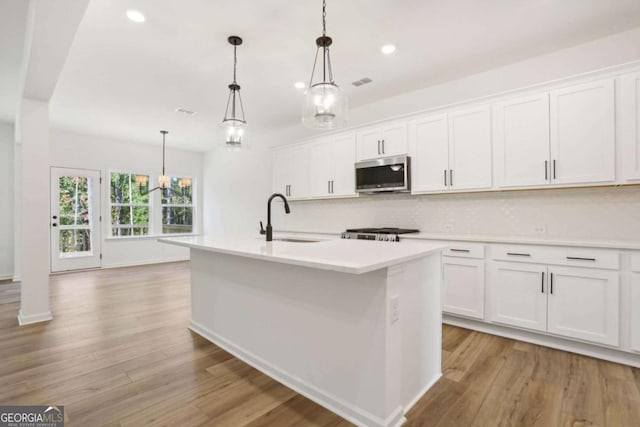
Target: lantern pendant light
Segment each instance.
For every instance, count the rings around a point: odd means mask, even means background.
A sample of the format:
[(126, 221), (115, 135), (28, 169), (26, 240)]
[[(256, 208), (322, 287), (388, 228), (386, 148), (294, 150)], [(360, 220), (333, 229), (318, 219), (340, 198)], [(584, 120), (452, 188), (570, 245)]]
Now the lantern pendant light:
[(239, 150), (245, 143), (245, 134), (246, 122), (240, 92), (240, 85), (237, 84), (236, 79), (237, 55), (236, 56), (237, 47), (243, 43), (242, 37), (234, 36), (230, 36), (227, 41), (233, 46), (234, 52), (233, 75), (233, 81), (228, 87), (230, 91), (224, 118), (221, 124), (223, 131), (224, 146), (231, 150)]
[[(332, 44), (332, 38), (326, 35), (326, 0), (323, 0), (322, 17), (322, 36), (316, 39), (317, 49), (308, 89), (305, 93), (302, 122), (305, 126), (314, 129), (333, 129), (346, 124), (347, 104), (346, 96), (343, 91), (334, 81), (331, 64), (329, 48)], [(316, 83), (313, 82), (319, 52), (322, 51), (322, 80)]]

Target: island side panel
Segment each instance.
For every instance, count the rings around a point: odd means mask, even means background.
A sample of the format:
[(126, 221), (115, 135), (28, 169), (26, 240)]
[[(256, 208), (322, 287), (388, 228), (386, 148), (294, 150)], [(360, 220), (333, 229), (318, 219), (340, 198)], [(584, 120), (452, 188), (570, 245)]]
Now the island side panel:
[(192, 329), (250, 364), (330, 409), (361, 425), (383, 426), (389, 415), (385, 409), (385, 386), (387, 315), (386, 269), (361, 275), (349, 274), (289, 265), (191, 249), (192, 309)]

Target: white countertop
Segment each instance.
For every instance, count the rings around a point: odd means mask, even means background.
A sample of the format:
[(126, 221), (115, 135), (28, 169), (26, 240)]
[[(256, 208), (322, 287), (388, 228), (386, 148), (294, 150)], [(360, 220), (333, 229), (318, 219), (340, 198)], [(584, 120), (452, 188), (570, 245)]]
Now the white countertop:
[[(604, 248), (624, 250), (640, 250), (640, 242), (632, 241), (608, 240), (594, 240), (545, 238), (543, 237), (539, 238), (531, 236), (514, 236), (510, 237), (491, 235), (462, 235), (446, 234), (424, 233), (417, 233), (415, 234), (408, 234), (400, 236), (402, 240), (409, 239), (417, 240), (473, 242), (535, 245), (560, 246), (598, 248)], [(280, 231), (284, 233), (298, 235), (310, 235), (328, 238), (335, 238), (340, 236), (341, 232), (295, 231)]]
[[(439, 242), (406, 241), (401, 244), (394, 242), (381, 242), (346, 240), (325, 236), (326, 240), (309, 243), (288, 242), (280, 241), (266, 242), (264, 237), (200, 236), (191, 237), (161, 238), (160, 242), (196, 249), (274, 262), (354, 274), (362, 274), (420, 258), (446, 249), (447, 245)], [(280, 233), (275, 238), (282, 238), (284, 234)]]

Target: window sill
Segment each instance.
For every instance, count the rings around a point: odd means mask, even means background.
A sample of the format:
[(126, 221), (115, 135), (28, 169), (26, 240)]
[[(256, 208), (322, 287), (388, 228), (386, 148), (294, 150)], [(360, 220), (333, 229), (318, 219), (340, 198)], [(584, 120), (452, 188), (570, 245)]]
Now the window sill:
[(171, 234), (161, 234), (138, 236), (128, 236), (114, 237), (112, 236), (103, 238), (106, 241), (120, 241), (151, 240), (155, 240), (160, 238), (173, 237), (185, 237), (198, 236), (200, 233), (175, 233)]

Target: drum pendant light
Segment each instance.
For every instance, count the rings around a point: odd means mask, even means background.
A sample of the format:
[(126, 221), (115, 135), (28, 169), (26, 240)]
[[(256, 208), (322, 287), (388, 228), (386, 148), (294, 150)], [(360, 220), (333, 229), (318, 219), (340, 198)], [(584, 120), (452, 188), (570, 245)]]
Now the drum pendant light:
[[(326, 35), (326, 0), (323, 0), (322, 13), (322, 36), (316, 39), (316, 43), (317, 49), (309, 85), (305, 95), (303, 109), (302, 122), (306, 127), (314, 129), (332, 129), (340, 127), (346, 123), (347, 105), (346, 97), (343, 91), (335, 82), (333, 76), (329, 48), (332, 44), (332, 38)], [(320, 51), (322, 51), (322, 72), (321, 76), (322, 80), (314, 83), (314, 76)]]
[(240, 86), (236, 81), (237, 55), (237, 46), (242, 45), (243, 39), (237, 36), (229, 36), (228, 41), (233, 47), (234, 54), (233, 71), (233, 81), (228, 87), (230, 91), (224, 118), (220, 126), (223, 130), (223, 142), (225, 147), (230, 150), (239, 150), (245, 143), (245, 138), (246, 122), (240, 92)]

